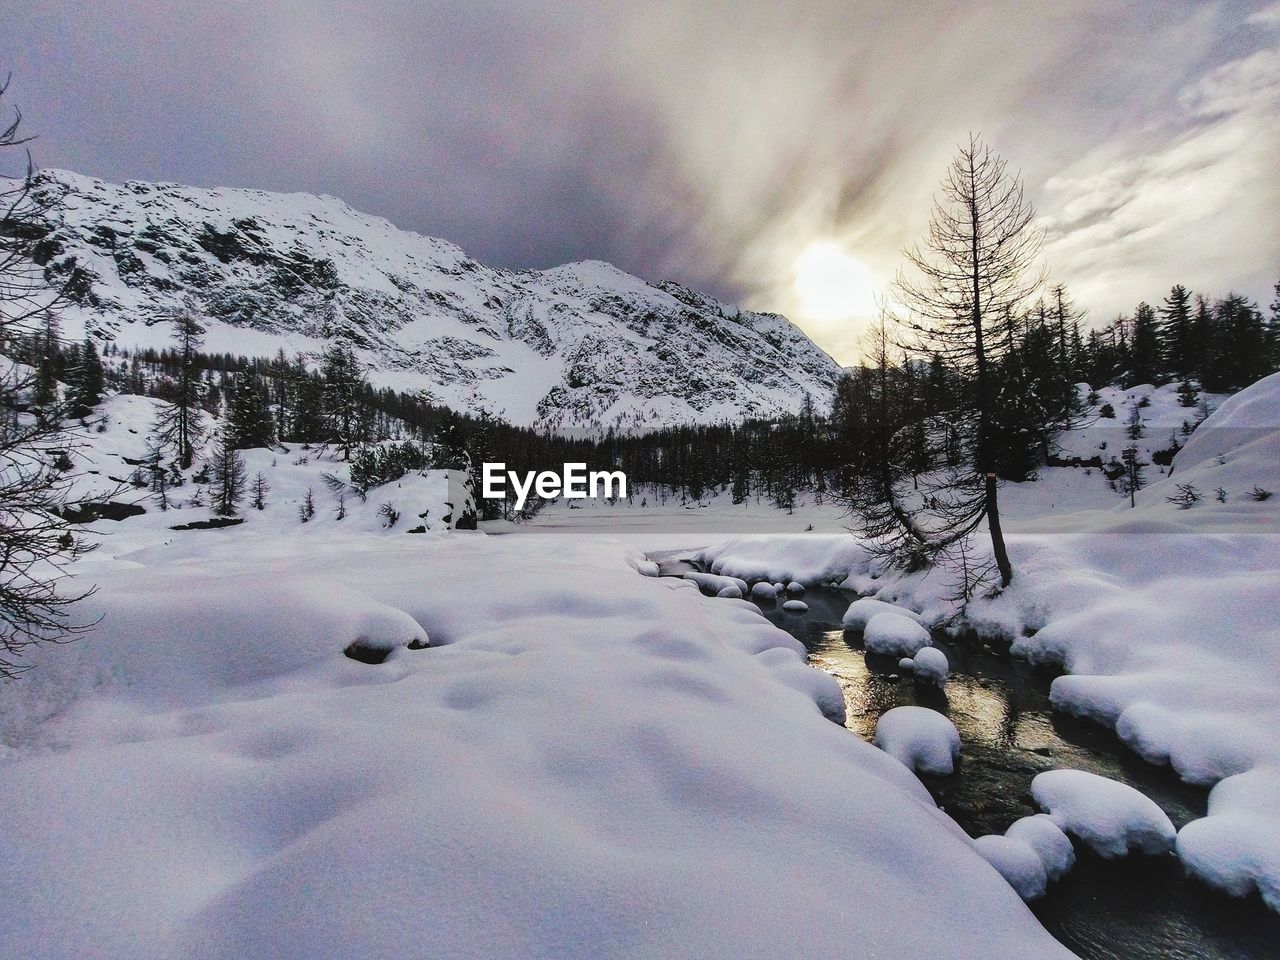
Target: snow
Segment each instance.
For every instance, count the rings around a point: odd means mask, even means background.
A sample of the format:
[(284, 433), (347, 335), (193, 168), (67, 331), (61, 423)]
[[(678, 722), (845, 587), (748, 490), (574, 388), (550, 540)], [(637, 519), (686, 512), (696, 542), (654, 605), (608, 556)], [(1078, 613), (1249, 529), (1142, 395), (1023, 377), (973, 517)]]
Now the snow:
[(1038, 774), (1031, 783), (1032, 797), (1060, 829), (1077, 837), (1105, 858), (1122, 857), (1130, 852), (1158, 854), (1173, 850), (1176, 832), (1168, 817), (1155, 802), (1126, 784), (1080, 770), (1053, 770)]
[(739, 599), (743, 599), (743, 592), (737, 585), (730, 585), (722, 588), (716, 593), (717, 598)]
[[(486, 411), (518, 424), (561, 430), (614, 426), (625, 431), (677, 423), (711, 423), (798, 412), (807, 396), (824, 405), (841, 368), (785, 318), (739, 309), (671, 284), (652, 284), (595, 260), (539, 271), (512, 271), (481, 265), (451, 243), (399, 229), (384, 219), (358, 212), (334, 197), (134, 182), (119, 185), (65, 171), (43, 170), (36, 188), (62, 199), (55, 219), (56, 269), (74, 263), (92, 295), (91, 305), (66, 310), (62, 333), (73, 341), (92, 331), (128, 348), (164, 347), (169, 330), (154, 317), (190, 297), (209, 316), (205, 350), (260, 357), (302, 354), (315, 359), (333, 336), (347, 335), (370, 368), (374, 384), (418, 393), (459, 410)], [(311, 276), (323, 267), (327, 277), (282, 290), (278, 275)]]
[(796, 596), (802, 596), (805, 592), (805, 587), (797, 581), (793, 580), (786, 585), (786, 591), (790, 594)]
[(785, 611), (795, 613), (802, 613), (808, 611), (808, 604), (802, 600), (794, 599), (784, 601), (781, 608)]
[(760, 600), (771, 600), (775, 598), (777, 594), (777, 590), (775, 586), (767, 582), (759, 582), (752, 585), (750, 593), (753, 597)]
[(919, 625), (922, 621), (919, 615), (905, 608), (869, 597), (862, 597), (852, 602), (842, 618), (842, 625), (845, 629), (864, 630), (872, 619), (881, 614), (887, 614), (906, 617)]
[(926, 647), (917, 651), (914, 656), (912, 668), (916, 679), (920, 681), (931, 683), (941, 686), (945, 681), (949, 673), (949, 666), (946, 656), (942, 651), (932, 647)]
[(732, 589), (738, 591), (738, 597), (748, 592), (748, 585), (744, 580), (695, 571), (690, 571), (683, 574), (684, 579), (694, 582), (705, 592), (718, 593), (727, 589)]
[(1044, 865), (1034, 849), (1025, 843), (1005, 836), (987, 835), (974, 840), (974, 849), (985, 858), (1024, 900), (1037, 899), (1045, 894), (1048, 881)]
[(931, 709), (915, 706), (901, 706), (890, 709), (881, 716), (876, 725), (875, 744), (914, 772), (930, 775), (946, 776), (952, 773), (960, 754), (960, 739), (956, 728), (948, 718)]
[(1210, 791), (1207, 816), (1186, 824), (1178, 833), (1176, 850), (1188, 871), (1210, 885), (1235, 896), (1244, 896), (1256, 891), (1272, 909), (1280, 911), (1280, 769), (1260, 767), (1222, 780)]
[[(1067, 957), (902, 765), (827, 719), (844, 706), (836, 680), (806, 665), (801, 644), (768, 623), (753, 605), (707, 599), (691, 582), (642, 576), (646, 562), (633, 548), (595, 538), (396, 533), (284, 521), (179, 534), (129, 520), (80, 573), (100, 586), (82, 615), (105, 617), (89, 638), (41, 651), (37, 668), (4, 692), (3, 719), (0, 956), (60, 958), (382, 957), (745, 956), (840, 955), (854, 942), (868, 955), (945, 958)], [(373, 666), (343, 657), (342, 648), (359, 635), (392, 652)], [(433, 646), (408, 650), (406, 641), (426, 635)]]
[[(1280, 375), (1273, 375), (1229, 398), (1209, 397), (1216, 409), (1174, 458), (1172, 477), (1150, 468), (1151, 485), (1138, 492), (1136, 509), (1079, 468), (1048, 468), (1037, 483), (1001, 485), (1002, 512), (1009, 521), (1007, 542), (1016, 573), (1014, 583), (997, 597), (977, 597), (962, 622), (983, 638), (1011, 643), (1012, 655), (1067, 671), (1052, 683), (1054, 707), (1108, 726), (1144, 760), (1170, 766), (1182, 780), (1209, 786), (1252, 771), (1280, 769), (1280, 556), (1275, 537), (1280, 525)], [(700, 556), (721, 570), (749, 570), (756, 576), (784, 575), (803, 562), (817, 582), (833, 582), (864, 595), (849, 627), (866, 624), (878, 600), (917, 610), (926, 624), (947, 623), (960, 614), (947, 574), (905, 574), (883, 568), (849, 536), (781, 534), (768, 538), (733, 538), (702, 550)], [(1219, 870), (1235, 890), (1254, 883), (1280, 889), (1280, 859), (1266, 854), (1270, 828), (1248, 831), (1251, 838), (1232, 845), (1226, 819), (1209, 818), (1186, 835), (1209, 877)], [(1099, 391), (1120, 412), (1146, 395), (1144, 450), (1167, 446), (1168, 432), (1196, 411), (1178, 406), (1174, 386)], [(1118, 427), (1095, 424), (1064, 436), (1064, 454), (1090, 456), (1105, 439), (1114, 447)], [(1206, 501), (1188, 511), (1166, 501), (1177, 483), (1197, 484)], [(1263, 502), (1244, 495), (1256, 486), (1278, 492)], [(973, 560), (979, 564), (990, 555), (980, 531)], [(1225, 504), (1212, 497), (1219, 486), (1229, 493)]]
[(909, 617), (895, 612), (883, 612), (873, 615), (866, 625), (863, 635), (864, 646), (868, 652), (893, 656), (914, 656), (931, 642), (930, 633), (917, 622)]
[(1069, 838), (1048, 814), (1036, 814), (1017, 819), (1005, 832), (1005, 837), (1025, 844), (1036, 853), (1043, 865), (1047, 879), (1051, 881), (1059, 879), (1069, 871), (1075, 862), (1075, 851)]

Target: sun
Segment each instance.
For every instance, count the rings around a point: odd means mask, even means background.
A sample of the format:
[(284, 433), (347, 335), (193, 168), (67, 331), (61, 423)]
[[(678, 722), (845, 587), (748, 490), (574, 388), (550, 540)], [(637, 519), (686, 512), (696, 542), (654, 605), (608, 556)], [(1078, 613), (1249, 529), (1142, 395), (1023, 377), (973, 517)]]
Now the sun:
[(835, 242), (823, 241), (810, 243), (794, 260), (794, 289), (804, 314), (818, 321), (832, 322), (875, 313), (875, 283), (870, 271), (863, 263)]

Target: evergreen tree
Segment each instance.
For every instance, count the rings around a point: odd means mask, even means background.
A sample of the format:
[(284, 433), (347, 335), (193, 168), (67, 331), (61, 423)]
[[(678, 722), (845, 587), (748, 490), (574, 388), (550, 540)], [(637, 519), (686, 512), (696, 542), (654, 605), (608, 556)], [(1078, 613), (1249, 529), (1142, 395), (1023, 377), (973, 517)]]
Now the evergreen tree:
[(266, 501), (266, 495), (270, 489), (265, 477), (261, 471), (258, 471), (253, 481), (251, 506), (255, 509), (260, 511), (265, 509)]
[(203, 382), (195, 362), (204, 332), (193, 303), (188, 300), (183, 306), (170, 313), (169, 318), (174, 326), (174, 344), (173, 359), (175, 375), (172, 391), (156, 422), (154, 433), (160, 444), (172, 452), (175, 463), (183, 470), (190, 468), (200, 443), (203, 419)]
[(243, 459), (230, 440), (226, 432), (222, 431), (218, 436), (211, 463), (211, 474), (213, 505), (218, 514), (224, 516), (234, 516), (242, 499), (246, 485), (247, 473)]
[(245, 370), (236, 375), (229, 398), (227, 431), (229, 442), (234, 449), (248, 449), (271, 446), (274, 439), (274, 422), (266, 390), (256, 377)]
[(322, 359), (323, 397), (324, 422), (327, 442), (334, 444), (342, 453), (344, 460), (350, 460), (352, 450), (361, 440), (361, 405), (366, 384), (362, 369), (351, 347), (344, 343), (335, 343), (326, 350)]
[(104, 369), (94, 341), (90, 338), (86, 338), (81, 349), (79, 363), (71, 387), (69, 402), (72, 416), (79, 418), (87, 417), (101, 401), (104, 387)]
[(1179, 283), (1172, 288), (1160, 311), (1160, 321), (1159, 340), (1168, 373), (1175, 378), (1185, 380), (1193, 376), (1196, 371), (1198, 348), (1195, 338), (1190, 292)]
[(1128, 381), (1130, 385), (1153, 383), (1159, 382), (1162, 368), (1160, 349), (1159, 327), (1154, 309), (1143, 301), (1136, 310), (1133, 319), (1128, 361), (1129, 371)]

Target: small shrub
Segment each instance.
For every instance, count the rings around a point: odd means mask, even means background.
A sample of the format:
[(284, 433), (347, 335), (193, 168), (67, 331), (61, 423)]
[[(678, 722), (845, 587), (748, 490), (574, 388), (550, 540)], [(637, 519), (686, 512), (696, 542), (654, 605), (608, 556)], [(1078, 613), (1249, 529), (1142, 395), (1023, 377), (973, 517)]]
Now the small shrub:
[(1273, 495), (1272, 491), (1261, 488), (1255, 485), (1250, 492), (1250, 498), (1257, 502), (1264, 502), (1270, 499)]
[(1100, 417), (1111, 419), (1115, 418), (1115, 409), (1111, 403), (1106, 403), (1100, 408), (1099, 413)]
[(395, 526), (401, 515), (392, 502), (388, 501), (381, 504), (378, 509), (377, 514), (383, 521), (383, 526), (389, 529)]
[(1168, 502), (1175, 504), (1181, 509), (1190, 509), (1203, 501), (1202, 495), (1193, 484), (1179, 484), (1175, 487), (1176, 493), (1166, 498)]

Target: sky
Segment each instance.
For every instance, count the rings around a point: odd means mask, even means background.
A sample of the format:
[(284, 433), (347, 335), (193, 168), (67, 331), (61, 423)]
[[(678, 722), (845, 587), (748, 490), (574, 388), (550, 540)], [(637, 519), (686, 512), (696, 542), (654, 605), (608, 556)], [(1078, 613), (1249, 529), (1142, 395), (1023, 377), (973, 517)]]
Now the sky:
[(1280, 270), (1280, 1), (1080, 0), (997, 2), (774, 0), (615, 2), (611, 0), (371, 0), (347, 3), (0, 0), (0, 72), (13, 74), (8, 99), (22, 108), (37, 163), (117, 181), (135, 179), (332, 194), (404, 227), (448, 239), (489, 264), (534, 269), (580, 259), (604, 259), (649, 280), (673, 279), (748, 307), (785, 313), (842, 363), (855, 362), (864, 326), (902, 263), (902, 250), (925, 234), (933, 195), (957, 144), (977, 132), (1021, 174), (1046, 234), (1045, 265), (1100, 325), (1144, 299), (1157, 303), (1175, 281), (1217, 297), (1235, 289), (1268, 304)]

